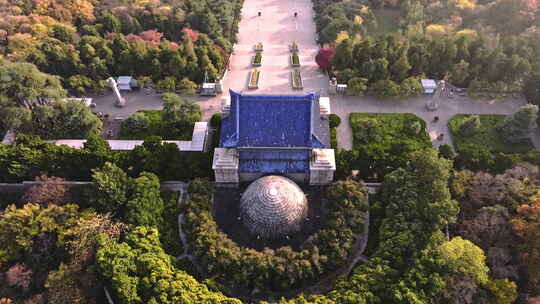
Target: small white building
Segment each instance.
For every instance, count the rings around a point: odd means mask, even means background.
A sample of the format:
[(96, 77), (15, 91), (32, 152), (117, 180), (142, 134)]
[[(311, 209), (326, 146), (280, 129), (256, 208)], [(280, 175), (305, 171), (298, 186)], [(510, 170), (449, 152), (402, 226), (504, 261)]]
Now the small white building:
[(433, 94), (437, 88), (437, 83), (435, 80), (431, 79), (421, 79), (421, 84), (424, 90), (424, 94)]
[(130, 91), (132, 90), (132, 87), (136, 86), (136, 81), (133, 77), (129, 76), (120, 76), (119, 78), (118, 76), (117, 85), (119, 90)]

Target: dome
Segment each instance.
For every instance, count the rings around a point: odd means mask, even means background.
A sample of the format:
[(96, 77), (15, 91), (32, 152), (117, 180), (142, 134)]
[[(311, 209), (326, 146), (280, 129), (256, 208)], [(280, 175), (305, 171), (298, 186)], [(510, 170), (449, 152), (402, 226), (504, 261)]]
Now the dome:
[(279, 176), (266, 176), (256, 180), (250, 184), (241, 197), (240, 208), (240, 213), (243, 222), (251, 233), (259, 236), (263, 238), (275, 238), (299, 231), (303, 222), (307, 215), (308, 205), (306, 197), (298, 185), (291, 180), (287, 178)]

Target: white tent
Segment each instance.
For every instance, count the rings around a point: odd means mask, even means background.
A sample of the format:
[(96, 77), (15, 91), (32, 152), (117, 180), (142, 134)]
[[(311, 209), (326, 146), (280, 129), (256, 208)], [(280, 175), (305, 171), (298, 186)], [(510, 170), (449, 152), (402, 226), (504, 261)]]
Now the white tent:
[(124, 90), (131, 91), (132, 82), (133, 78), (130, 76), (120, 76), (119, 78), (118, 76), (117, 85), (119, 90)]
[(435, 80), (431, 79), (421, 79), (421, 83), (423, 88), (424, 88), (424, 93), (429, 94), (430, 94), (434, 93), (437, 87), (437, 84)]

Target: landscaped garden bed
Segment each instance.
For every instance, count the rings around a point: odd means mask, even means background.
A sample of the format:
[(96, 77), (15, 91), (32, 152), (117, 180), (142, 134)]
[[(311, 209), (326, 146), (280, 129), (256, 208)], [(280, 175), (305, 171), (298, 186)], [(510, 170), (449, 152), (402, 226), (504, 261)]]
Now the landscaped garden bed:
[(461, 131), (461, 127), (466, 119), (473, 115), (459, 114), (450, 119), (448, 124), (452, 137), (453, 143), (457, 151), (461, 150), (468, 145), (475, 145), (484, 147), (493, 153), (499, 152), (504, 153), (525, 153), (535, 149), (530, 139), (521, 143), (513, 144), (506, 143), (495, 126), (504, 119), (507, 115), (478, 115), (480, 122), (478, 129), (467, 133), (466, 135)]
[(335, 175), (339, 178), (348, 176), (352, 170), (359, 170), (359, 176), (368, 181), (381, 181), (386, 174), (400, 167), (406, 166), (410, 153), (427, 148), (432, 146), (429, 135), (425, 130), (426, 123), (414, 114), (406, 113), (379, 114), (371, 113), (351, 113), (350, 122), (353, 133), (353, 150), (341, 150), (337, 155), (338, 170)]
[(300, 70), (298, 69), (296, 69), (291, 72), (291, 76), (292, 88), (295, 89), (299, 89), (297, 90), (303, 89), (303, 83)]
[(259, 79), (260, 81), (260, 76), (261, 72), (257, 69), (252, 70), (250, 73), (248, 88), (251, 89), (258, 89)]
[(291, 63), (293, 67), (300, 67), (300, 61), (299, 57), (298, 52), (293, 52), (291, 55)]
[(129, 118), (123, 121), (119, 135), (119, 139), (130, 140), (143, 140), (151, 136), (160, 136), (164, 139), (171, 140), (190, 140), (192, 136), (194, 123), (178, 132), (178, 130), (173, 130), (166, 125), (163, 121), (163, 111), (159, 110), (141, 110), (137, 111), (143, 119), (145, 126), (131, 126), (127, 123)]
[(254, 56), (253, 55), (252, 66), (259, 67), (262, 65), (262, 52), (258, 50)]

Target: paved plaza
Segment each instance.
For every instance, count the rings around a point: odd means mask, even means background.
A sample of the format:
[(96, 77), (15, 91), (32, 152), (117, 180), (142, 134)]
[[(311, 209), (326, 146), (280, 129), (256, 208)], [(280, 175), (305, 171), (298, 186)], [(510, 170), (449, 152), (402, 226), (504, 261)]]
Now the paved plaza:
[[(239, 25), (238, 41), (234, 48), (227, 73), (224, 79), (224, 94), (228, 94), (229, 89), (245, 93), (280, 94), (303, 94), (320, 90), (323, 97), (327, 94), (328, 77), (318, 69), (315, 58), (319, 48), (316, 42), (316, 28), (313, 20), (314, 16), (311, 0), (245, 0), (242, 12), (242, 18)], [(294, 41), (298, 44), (302, 75), (304, 86), (304, 90), (292, 90), (290, 76), (291, 69), (289, 45)], [(259, 42), (263, 43), (262, 66), (258, 68), (261, 72), (261, 76), (258, 90), (248, 90), (249, 73), (254, 69), (251, 65), (252, 58), (255, 54), (253, 47)], [(197, 102), (201, 105), (203, 113), (203, 119), (209, 119), (215, 112), (219, 111), (220, 96), (213, 98), (201, 99)], [(297, 11), (297, 18), (293, 13)], [(260, 11), (262, 16), (257, 17)]]

